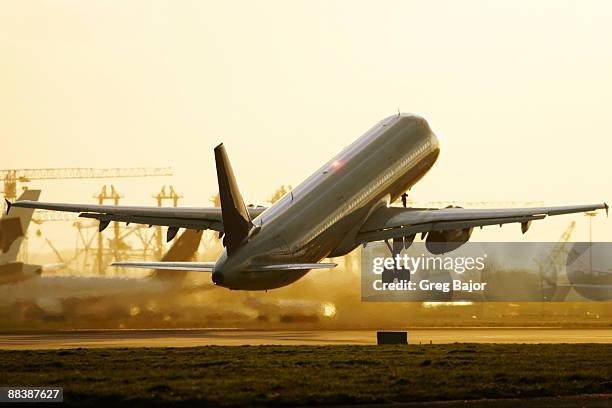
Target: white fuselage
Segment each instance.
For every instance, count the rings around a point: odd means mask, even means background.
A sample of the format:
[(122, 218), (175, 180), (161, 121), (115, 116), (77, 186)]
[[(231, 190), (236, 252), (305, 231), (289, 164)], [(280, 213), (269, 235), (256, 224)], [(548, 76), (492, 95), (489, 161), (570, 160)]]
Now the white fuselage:
[(395, 200), (419, 180), (431, 168), (439, 153), (439, 142), (426, 121), (419, 116), (402, 114), (384, 119), (332, 159), (289, 193), (253, 220), (255, 226), (260, 227), (254, 235), (229, 258), (225, 251), (217, 261), (213, 273), (213, 281), (218, 285), (237, 290), (264, 290), (285, 286), (305, 275), (307, 271), (284, 271), (244, 272), (246, 267), (259, 264), (303, 262), (317, 262), (326, 257), (344, 255), (359, 245), (355, 238), (359, 230), (372, 211)]

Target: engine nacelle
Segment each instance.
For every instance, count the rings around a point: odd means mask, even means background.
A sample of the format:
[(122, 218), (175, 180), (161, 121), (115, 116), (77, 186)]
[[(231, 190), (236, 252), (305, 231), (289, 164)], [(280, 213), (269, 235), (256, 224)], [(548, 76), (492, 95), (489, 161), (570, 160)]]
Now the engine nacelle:
[(463, 229), (444, 231), (433, 231), (428, 233), (426, 241), (426, 247), (430, 253), (437, 255), (450, 252), (458, 248), (468, 241), (472, 233), (472, 228)]

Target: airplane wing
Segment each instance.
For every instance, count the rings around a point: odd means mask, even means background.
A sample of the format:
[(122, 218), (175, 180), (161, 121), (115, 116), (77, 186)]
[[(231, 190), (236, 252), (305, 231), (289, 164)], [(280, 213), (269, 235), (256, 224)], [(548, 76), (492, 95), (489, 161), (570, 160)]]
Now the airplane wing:
[(413, 234), (444, 231), (513, 223), (520, 223), (523, 234), (529, 228), (531, 221), (543, 219), (547, 216), (584, 212), (605, 209), (608, 213), (608, 204), (601, 204), (547, 207), (520, 208), (498, 209), (467, 209), (454, 207), (450, 208), (434, 209), (391, 207), (383, 207), (375, 211), (364, 224), (357, 235), (357, 240), (360, 244), (364, 243), (408, 236)]
[(278, 264), (257, 266), (253, 266), (247, 269), (245, 272), (257, 272), (276, 271), (280, 270), (295, 271), (301, 270), (322, 269), (332, 269), (338, 265), (335, 263), (291, 263), (289, 264)]
[[(221, 209), (216, 207), (185, 207), (181, 208), (163, 207), (94, 205), (78, 204), (51, 203), (23, 200), (7, 203), (9, 210), (12, 207), (42, 209), (69, 212), (78, 212), (80, 217), (96, 219), (100, 221), (100, 230), (104, 229), (112, 221), (153, 225), (167, 226), (173, 229), (184, 228), (199, 230), (207, 229), (224, 232)], [(247, 208), (253, 219), (264, 211), (265, 207), (257, 206)]]

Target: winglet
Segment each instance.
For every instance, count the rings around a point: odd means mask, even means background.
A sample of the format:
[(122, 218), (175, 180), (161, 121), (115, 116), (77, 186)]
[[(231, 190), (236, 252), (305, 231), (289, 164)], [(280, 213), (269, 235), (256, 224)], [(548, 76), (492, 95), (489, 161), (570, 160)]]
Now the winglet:
[(7, 206), (6, 214), (8, 215), (11, 208), (12, 203), (7, 199), (5, 197), (5, 201)]
[(604, 202), (604, 207), (606, 214), (606, 216), (610, 215), (608, 214), (609, 212), (609, 208), (608, 204)]

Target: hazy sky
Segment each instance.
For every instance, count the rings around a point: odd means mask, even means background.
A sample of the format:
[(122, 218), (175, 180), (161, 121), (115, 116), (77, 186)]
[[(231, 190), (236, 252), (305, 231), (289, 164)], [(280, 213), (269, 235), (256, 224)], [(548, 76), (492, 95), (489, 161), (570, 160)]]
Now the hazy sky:
[[(59, 1), (0, 1), (0, 130), (3, 154), (0, 168), (173, 166), (176, 175), (172, 180), (113, 181), (125, 195), (125, 204), (154, 204), (151, 195), (163, 184), (173, 183), (185, 196), (184, 205), (208, 205), (208, 197), (217, 191), (212, 148), (224, 141), (247, 202), (263, 203), (279, 184), (296, 184), (380, 119), (399, 110), (423, 114), (440, 135), (442, 152), (435, 168), (412, 192), (414, 200), (514, 201), (543, 201), (554, 204), (612, 201), (610, 165), (612, 118), (610, 112), (612, 89), (612, 5), (606, 1), (375, 1), (257, 1), (259, 2)], [(90, 202), (104, 181), (31, 183), (31, 187), (44, 187), (43, 200)], [(572, 218), (587, 226), (583, 215), (534, 224), (533, 237), (555, 239)], [(611, 222), (600, 217), (595, 232), (598, 238), (612, 239)], [(504, 228), (518, 240), (518, 225)], [(585, 228), (574, 239), (586, 239)]]

